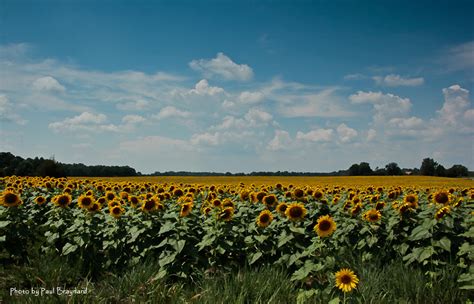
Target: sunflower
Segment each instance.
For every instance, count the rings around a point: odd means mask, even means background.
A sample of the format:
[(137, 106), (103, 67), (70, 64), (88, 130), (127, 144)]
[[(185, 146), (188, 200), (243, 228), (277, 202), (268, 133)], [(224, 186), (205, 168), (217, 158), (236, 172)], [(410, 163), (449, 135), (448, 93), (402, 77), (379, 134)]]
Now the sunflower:
[(327, 215), (323, 216), (320, 216), (317, 221), (316, 225), (314, 226), (314, 230), (321, 238), (330, 236), (336, 229), (336, 224), (334, 220), (331, 216)]
[(212, 201), (212, 205), (217, 208), (219, 208), (223, 205), (222, 204), (221, 200), (217, 199), (215, 199)]
[(432, 198), (433, 202), (439, 204), (446, 205), (450, 202), (451, 198), (451, 196), (449, 192), (444, 190), (437, 191), (439, 192), (434, 193)]
[(268, 194), (265, 192), (261, 191), (259, 192), (255, 195), (255, 199), (256, 201), (254, 202), (262, 202), (263, 198)]
[(193, 207), (193, 203), (189, 202), (181, 205), (180, 216), (180, 217), (184, 217), (188, 216), (191, 212)]
[(406, 213), (406, 212), (411, 210), (410, 205), (408, 203), (404, 203), (397, 207), (399, 213), (402, 215)]
[(288, 206), (287, 204), (282, 202), (277, 205), (276, 209), (278, 213), (284, 216), (285, 214), (285, 212)]
[(380, 220), (382, 216), (379, 210), (373, 209), (370, 210), (364, 213), (363, 218), (364, 216), (364, 219), (371, 223), (374, 223)]
[(359, 203), (355, 205), (351, 208), (351, 214), (354, 216), (358, 214), (361, 210), (362, 209), (362, 205)]
[(347, 269), (342, 269), (337, 272), (336, 272), (335, 276), (336, 280), (336, 287), (340, 289), (344, 292), (349, 292), (355, 288), (356, 288), (357, 284), (358, 284), (359, 280), (355, 273), (351, 270), (346, 268)]
[(177, 188), (173, 190), (173, 194), (174, 196), (179, 197), (183, 195), (184, 195), (184, 193), (182, 189)]
[(242, 190), (239, 195), (241, 199), (241, 200), (245, 201), (249, 199), (250, 193), (248, 190)]
[(293, 192), (293, 197), (296, 199), (301, 199), (303, 198), (305, 194), (304, 190), (300, 189), (295, 189)]
[(303, 204), (301, 203), (296, 203), (296, 202), (288, 205), (287, 210), (286, 208), (285, 213), (286, 217), (292, 221), (294, 221), (303, 220), (307, 212), (307, 211)]
[(410, 206), (410, 208), (412, 208), (416, 209), (418, 206), (418, 196), (415, 194), (409, 194), (404, 197), (404, 202), (409, 204)]
[(115, 218), (119, 218), (125, 211), (120, 205), (115, 205), (117, 206), (114, 206), (109, 209), (110, 215), (111, 215)]
[(278, 202), (278, 201), (277, 197), (273, 194), (269, 194), (271, 195), (265, 195), (267, 196), (263, 197), (262, 202), (268, 207), (275, 207), (275, 206)]
[(22, 199), (21, 201), (20, 196), (15, 193), (11, 191), (7, 190), (8, 191), (3, 191), (3, 192), (0, 197), (0, 204), (6, 207), (14, 207), (19, 205), (22, 204)]
[(230, 207), (226, 207), (219, 213), (218, 218), (225, 221), (229, 221), (232, 220), (234, 213), (234, 208)]
[(52, 200), (55, 205), (59, 207), (66, 207), (71, 203), (72, 199), (71, 195), (67, 194), (68, 193), (64, 193), (59, 195), (54, 196)]
[(201, 208), (201, 212), (205, 215), (208, 215), (212, 210), (213, 209), (209, 206), (208, 206)]
[(101, 205), (101, 204), (96, 201), (97, 202), (95, 202), (90, 206), (88, 210), (92, 212), (100, 211), (102, 206)]
[(116, 195), (115, 193), (111, 191), (107, 191), (105, 195), (106, 199), (109, 201), (111, 201), (115, 199)]
[(228, 197), (226, 200), (225, 198), (222, 204), (222, 207), (225, 208), (229, 207), (234, 208), (235, 208), (235, 205), (233, 201), (231, 201)]
[(273, 220), (273, 216), (271, 212), (268, 210), (262, 210), (256, 220), (256, 222), (258, 226), (263, 228), (268, 226), (272, 221)]
[(38, 205), (44, 205), (42, 204), (46, 203), (46, 198), (43, 196), (37, 196), (35, 199), (35, 203)]
[(319, 200), (323, 198), (324, 194), (324, 192), (318, 189), (313, 192), (313, 197), (317, 200)]
[(377, 210), (381, 210), (385, 207), (385, 203), (384, 201), (380, 201), (376, 203), (375, 208)]
[(439, 220), (443, 218), (445, 215), (450, 213), (450, 208), (449, 206), (445, 206), (441, 208), (435, 213), (435, 219)]
[(153, 199), (149, 199), (151, 200), (146, 200), (143, 204), (141, 208), (142, 211), (145, 212), (150, 212), (155, 210), (156, 208), (156, 201)]
[(93, 204), (93, 200), (92, 197), (84, 195), (81, 195), (78, 199), (78, 204), (80, 208), (86, 209), (91, 208), (89, 207)]
[(136, 208), (138, 206), (139, 202), (140, 202), (138, 197), (136, 196), (129, 195), (128, 198), (129, 204), (130, 202), (131, 207)]

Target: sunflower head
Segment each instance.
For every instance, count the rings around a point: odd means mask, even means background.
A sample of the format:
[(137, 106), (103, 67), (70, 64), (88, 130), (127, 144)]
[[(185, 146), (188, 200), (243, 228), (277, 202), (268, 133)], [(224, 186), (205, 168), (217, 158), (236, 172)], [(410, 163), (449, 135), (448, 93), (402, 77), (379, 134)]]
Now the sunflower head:
[(129, 204), (130, 202), (131, 207), (136, 208), (138, 206), (139, 202), (140, 202), (138, 197), (136, 196), (129, 195), (128, 198)]
[(300, 200), (298, 199), (302, 199), (305, 195), (305, 191), (302, 189), (298, 189), (298, 188), (293, 191), (293, 196), (294, 198)]
[(146, 212), (151, 212), (155, 210), (156, 208), (156, 201), (153, 199), (149, 199), (144, 202), (141, 208), (142, 211), (148, 213)]
[(278, 201), (277, 197), (273, 194), (271, 194), (263, 197), (262, 202), (268, 207), (275, 207), (278, 202)]
[(382, 210), (385, 206), (385, 202), (383, 201), (378, 201), (375, 206), (375, 209), (378, 210)]
[(71, 195), (67, 193), (62, 193), (64, 194), (57, 195), (53, 197), (53, 202), (56, 206), (64, 208), (68, 206), (71, 203), (72, 199)]
[(234, 208), (232, 207), (226, 207), (219, 213), (218, 218), (219, 219), (225, 221), (231, 221), (233, 217), (234, 213)]
[(336, 285), (336, 287), (346, 293), (352, 291), (357, 285), (359, 281), (358, 277), (357, 276), (352, 270), (348, 269), (342, 269), (335, 273)]
[(288, 219), (292, 221), (299, 221), (303, 220), (306, 215), (307, 211), (303, 204), (301, 203), (296, 203), (296, 202), (288, 205), (287, 209), (285, 210), (285, 214)]
[(181, 205), (180, 216), (180, 217), (184, 217), (188, 216), (191, 212), (193, 207), (193, 203), (189, 202)]
[(276, 208), (277, 212), (282, 215), (285, 216), (285, 213), (288, 206), (286, 203), (282, 202), (283, 203), (279, 203)]
[(111, 201), (115, 199), (116, 198), (116, 194), (115, 193), (111, 191), (107, 191), (105, 195), (106, 199), (109, 201)]
[(380, 220), (382, 216), (379, 210), (373, 209), (366, 211), (363, 216), (365, 220), (371, 223), (374, 223)]
[(435, 213), (435, 219), (440, 220), (446, 215), (450, 213), (451, 210), (449, 206), (445, 206), (441, 208)]
[(122, 214), (126, 211), (119, 205), (117, 205), (110, 208), (109, 207), (110, 216), (111, 214), (114, 218), (118, 218), (122, 216)]
[(96, 201), (96, 202), (93, 203), (88, 210), (92, 212), (96, 212), (100, 211), (102, 207), (101, 204)]
[(438, 204), (445, 205), (449, 204), (449, 203), (451, 199), (451, 195), (448, 191), (442, 190), (439, 191), (433, 194), (432, 198), (433, 202)]
[(6, 207), (14, 207), (18, 206), (23, 203), (22, 202), (19, 195), (9, 190), (5, 190), (7, 191), (3, 191), (0, 197), (0, 204)]
[(323, 216), (320, 216), (317, 221), (316, 225), (314, 226), (314, 230), (321, 238), (330, 236), (336, 229), (336, 224), (334, 220), (331, 216), (327, 215)]
[(268, 226), (272, 221), (273, 220), (273, 216), (271, 212), (268, 210), (262, 210), (256, 220), (258, 226), (263, 228)]
[(215, 199), (212, 201), (212, 205), (215, 207), (219, 208), (223, 205), (222, 204), (221, 200), (217, 199)]
[(247, 201), (249, 199), (250, 193), (248, 190), (242, 190), (239, 195), (241, 200), (243, 201)]
[(44, 196), (37, 196), (35, 199), (35, 203), (38, 205), (42, 205), (46, 203), (47, 200), (46, 199)]
[(91, 196), (81, 195), (78, 199), (78, 204), (80, 208), (86, 209), (90, 208), (90, 207), (93, 203), (93, 198)]
[(409, 204), (410, 206), (410, 208), (414, 208), (414, 209), (418, 207), (418, 196), (415, 194), (409, 194), (404, 197), (404, 202)]

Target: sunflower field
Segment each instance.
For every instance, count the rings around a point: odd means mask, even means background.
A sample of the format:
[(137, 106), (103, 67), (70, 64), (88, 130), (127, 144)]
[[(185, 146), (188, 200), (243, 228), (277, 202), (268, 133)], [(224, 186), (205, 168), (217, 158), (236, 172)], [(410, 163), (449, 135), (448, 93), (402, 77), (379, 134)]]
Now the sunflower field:
[(57, 259), (75, 269), (75, 278), (58, 283), (72, 286), (85, 278), (90, 282), (99, 281), (106, 273), (120, 273), (153, 261), (153, 271), (147, 275), (147, 282), (195, 282), (201, 276), (214, 276), (246, 269), (265, 269), (269, 267), (283, 269), (296, 293), (295, 302), (313, 301), (338, 303), (343, 301), (368, 302), (361, 289), (370, 293), (367, 281), (361, 273), (366, 265), (401, 265), (407, 269), (415, 269), (423, 275), (424, 292), (435, 287), (447, 272), (461, 300), (473, 299), (474, 281), (474, 191), (472, 180), (460, 185), (404, 185), (383, 185), (311, 184), (278, 182), (261, 184), (244, 181), (238, 183), (208, 184), (173, 181), (152, 182), (144, 180), (121, 181), (104, 179), (62, 179), (12, 176), (0, 179), (0, 255), (4, 280), (0, 280), (5, 298), (13, 284), (19, 289), (48, 284), (38, 275), (27, 283), (20, 284), (9, 277), (8, 271), (25, 268), (35, 259)]

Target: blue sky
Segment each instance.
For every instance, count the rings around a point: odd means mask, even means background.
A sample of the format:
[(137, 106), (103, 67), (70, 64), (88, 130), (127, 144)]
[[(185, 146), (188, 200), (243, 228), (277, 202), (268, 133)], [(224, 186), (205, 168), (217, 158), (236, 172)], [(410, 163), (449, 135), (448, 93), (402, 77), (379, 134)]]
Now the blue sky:
[(351, 164), (366, 161), (376, 168), (395, 160), (402, 167), (419, 167), (423, 158), (430, 157), (447, 166), (460, 163), (474, 170), (474, 112), (471, 101), (474, 79), (474, 8), (472, 1), (365, 1), (164, 1), (2, 1), (0, 5), (0, 149), (25, 157), (52, 156), (62, 162), (93, 164), (127, 164), (144, 173), (169, 170), (249, 172), (255, 170), (330, 171), (348, 168)]

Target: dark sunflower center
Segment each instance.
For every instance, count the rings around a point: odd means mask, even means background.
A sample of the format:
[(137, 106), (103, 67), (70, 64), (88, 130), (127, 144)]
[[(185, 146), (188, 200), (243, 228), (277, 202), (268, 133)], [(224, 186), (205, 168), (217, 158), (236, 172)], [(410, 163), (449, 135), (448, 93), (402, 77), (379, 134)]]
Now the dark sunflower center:
[(110, 200), (114, 199), (115, 195), (113, 194), (107, 194), (107, 199)]
[(414, 196), (407, 196), (406, 201), (410, 203), (414, 203), (416, 200)]
[(60, 196), (62, 197), (59, 197), (58, 202), (58, 204), (62, 206), (62, 205), (66, 205), (70, 202), (69, 201), (68, 197), (64, 196)]
[(273, 204), (275, 201), (275, 197), (273, 196), (269, 196), (265, 198), (265, 203), (268, 204)]
[(323, 231), (327, 231), (330, 230), (331, 226), (331, 224), (328, 220), (324, 220), (319, 223), (319, 230)]
[(144, 206), (146, 210), (151, 210), (155, 205), (156, 204), (152, 201), (148, 201), (144, 204), (146, 205)]
[(17, 202), (18, 198), (16, 194), (11, 193), (7, 193), (4, 197), (4, 199), (5, 203), (9, 204), (13, 204)]
[(82, 205), (87, 206), (89, 206), (92, 202), (91, 198), (87, 197), (86, 197), (82, 199)]
[(132, 197), (130, 201), (131, 201), (132, 204), (138, 204), (138, 199), (136, 197)]
[(43, 203), (45, 200), (46, 199), (42, 197), (38, 197), (37, 200), (38, 203)]
[(268, 214), (262, 214), (260, 217), (260, 222), (264, 223), (268, 223), (270, 220), (270, 218)]
[(118, 207), (116, 207), (112, 209), (113, 213), (117, 215), (121, 213), (121, 209)]
[(279, 208), (280, 212), (285, 212), (287, 208), (287, 205), (281, 205)]
[(445, 193), (440, 193), (435, 196), (436, 203), (437, 202), (441, 204), (444, 204), (448, 202), (449, 200), (449, 198), (447, 194)]
[(378, 219), (378, 214), (374, 213), (373, 213), (369, 215), (369, 219), (373, 221), (379, 220)]
[(350, 284), (352, 280), (351, 276), (349, 275), (343, 275), (341, 278), (341, 282), (344, 284)]
[(182, 212), (187, 212), (189, 209), (189, 205), (183, 205), (182, 208)]
[(314, 195), (315, 198), (318, 199), (322, 197), (322, 193), (320, 192), (316, 192)]
[(303, 212), (302, 208), (298, 206), (294, 207), (291, 207), (289, 211), (290, 217), (295, 218), (300, 218), (302, 216)]
[(298, 189), (296, 190), (295, 191), (295, 196), (297, 197), (301, 197), (305, 194), (304, 193), (302, 190)]

